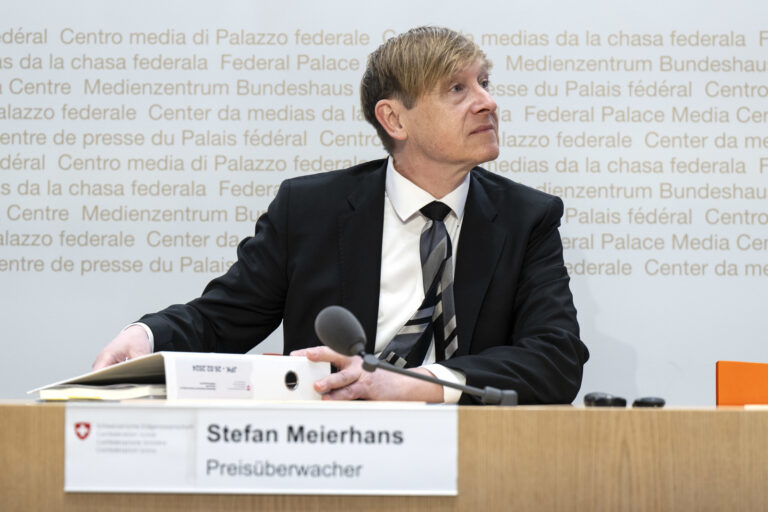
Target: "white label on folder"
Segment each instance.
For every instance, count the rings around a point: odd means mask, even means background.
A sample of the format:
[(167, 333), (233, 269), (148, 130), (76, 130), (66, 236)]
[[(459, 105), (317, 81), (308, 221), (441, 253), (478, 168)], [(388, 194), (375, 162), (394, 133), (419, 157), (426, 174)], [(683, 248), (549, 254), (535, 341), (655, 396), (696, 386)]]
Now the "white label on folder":
[(304, 357), (229, 354), (174, 353), (164, 352), (167, 391), (169, 400), (180, 399), (239, 399), (272, 400), (321, 400), (321, 395), (313, 388), (313, 383), (331, 372), (329, 363), (313, 362)]
[(322, 403), (232, 406), (231, 402), (225, 406), (208, 405), (195, 408), (170, 404), (67, 404), (65, 490), (79, 492), (173, 492), (206, 493), (453, 495), (457, 494), (457, 408), (453, 406), (427, 406), (419, 404), (365, 403)]
[(232, 399), (250, 399), (252, 395), (251, 379), (252, 371), (252, 361), (244, 358), (228, 358), (218, 354), (214, 357), (207, 355), (203, 357), (185, 354), (180, 357), (166, 355), (166, 377), (170, 383), (168, 367), (173, 368), (177, 385), (173, 386), (176, 394), (173, 398), (186, 399), (205, 399), (209, 398)]

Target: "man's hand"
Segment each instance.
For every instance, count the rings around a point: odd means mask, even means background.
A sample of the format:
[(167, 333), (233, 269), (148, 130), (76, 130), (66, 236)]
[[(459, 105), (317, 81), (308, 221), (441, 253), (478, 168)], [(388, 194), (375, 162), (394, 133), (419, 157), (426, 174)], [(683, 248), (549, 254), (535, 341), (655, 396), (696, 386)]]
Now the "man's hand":
[[(358, 356), (350, 357), (344, 356), (324, 346), (292, 351), (290, 356), (306, 356), (309, 360), (317, 362), (329, 362), (336, 367), (338, 371), (315, 382), (314, 389), (322, 394), (324, 400), (352, 400), (356, 399), (377, 400), (443, 402), (443, 388), (439, 385), (400, 375), (380, 369), (373, 372), (368, 372), (362, 369), (362, 359)], [(416, 368), (411, 371), (428, 375), (433, 375), (427, 369)]]
[(140, 326), (134, 325), (123, 330), (100, 352), (92, 366), (93, 371), (130, 359), (151, 353), (150, 342), (144, 329)]

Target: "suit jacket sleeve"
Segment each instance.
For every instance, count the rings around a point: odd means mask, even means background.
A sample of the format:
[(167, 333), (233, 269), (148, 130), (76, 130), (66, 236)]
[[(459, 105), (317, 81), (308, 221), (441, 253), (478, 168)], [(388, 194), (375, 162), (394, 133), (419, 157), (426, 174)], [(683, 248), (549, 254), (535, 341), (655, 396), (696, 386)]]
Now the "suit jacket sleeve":
[[(479, 322), (492, 318), (499, 324), (479, 329), (483, 338), (493, 338), (498, 331), (505, 337), (490, 343), (483, 339), (472, 339), (470, 353), (441, 362), (445, 366), (463, 372), (467, 378), (467, 384), (480, 387), (489, 386), (517, 390), (521, 404), (540, 403), (571, 403), (580, 388), (583, 365), (588, 358), (588, 350), (579, 338), (579, 328), (569, 286), (569, 277), (563, 261), (563, 249), (558, 229), (563, 211), (562, 200), (553, 196), (547, 196), (547, 204), (533, 221), (523, 248), (522, 262), (511, 283), (506, 279), (508, 269), (496, 269), (493, 280), (501, 280), (494, 285), (507, 287), (507, 294), (512, 293), (509, 302), (501, 301), (508, 310), (497, 312), (494, 317), (479, 317)], [(476, 399), (465, 394), (459, 403), (473, 403)], [(485, 304), (483, 309), (495, 309), (497, 305)], [(507, 264), (502, 258), (501, 266)]]
[(226, 274), (211, 281), (200, 297), (186, 304), (171, 306), (162, 311), (142, 317), (140, 321), (149, 326), (155, 338), (155, 351), (165, 350), (178, 351), (205, 351), (239, 353), (247, 352), (272, 332), (282, 321), (287, 284), (286, 271), (286, 238), (290, 182), (284, 182), (265, 214), (256, 223), (254, 235), (241, 241), (237, 250), (237, 260)]

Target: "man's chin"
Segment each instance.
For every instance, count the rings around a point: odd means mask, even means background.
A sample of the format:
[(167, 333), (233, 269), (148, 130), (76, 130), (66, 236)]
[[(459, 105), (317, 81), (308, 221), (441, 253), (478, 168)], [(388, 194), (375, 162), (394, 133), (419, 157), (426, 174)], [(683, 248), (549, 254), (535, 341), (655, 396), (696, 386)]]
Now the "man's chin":
[(483, 158), (479, 161), (482, 163), (489, 162), (494, 160), (497, 159), (500, 153), (498, 147), (494, 147), (496, 148), (489, 148), (489, 150), (485, 152)]

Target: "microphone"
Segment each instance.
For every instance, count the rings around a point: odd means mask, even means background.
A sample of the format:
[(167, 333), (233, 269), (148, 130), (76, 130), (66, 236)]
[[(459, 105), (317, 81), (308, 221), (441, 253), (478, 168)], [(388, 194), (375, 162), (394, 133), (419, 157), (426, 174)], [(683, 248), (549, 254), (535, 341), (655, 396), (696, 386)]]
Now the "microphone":
[(363, 359), (363, 369), (369, 372), (373, 372), (378, 368), (421, 380), (456, 389), (468, 394), (479, 397), (484, 404), (495, 405), (513, 406), (518, 404), (518, 396), (515, 390), (502, 390), (489, 386), (482, 389), (467, 385), (462, 385), (442, 380), (435, 377), (413, 372), (393, 365), (365, 352), (366, 337), (362, 326), (356, 317), (348, 310), (340, 306), (327, 306), (317, 316), (315, 322), (315, 331), (319, 339), (327, 346), (338, 353), (348, 356), (360, 355)]
[(360, 355), (365, 353), (366, 336), (362, 326), (356, 317), (346, 308), (339, 306), (327, 306), (317, 316), (315, 322), (315, 331), (319, 339), (328, 347), (341, 354), (349, 356)]

